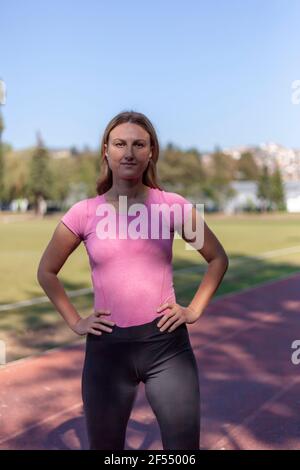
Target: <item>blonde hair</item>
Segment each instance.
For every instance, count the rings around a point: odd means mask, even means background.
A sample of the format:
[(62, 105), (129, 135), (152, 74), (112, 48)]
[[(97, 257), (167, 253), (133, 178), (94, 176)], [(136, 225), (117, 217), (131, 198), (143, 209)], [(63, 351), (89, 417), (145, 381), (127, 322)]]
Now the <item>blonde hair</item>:
[(160, 187), (157, 181), (157, 171), (156, 166), (159, 156), (159, 144), (156, 132), (151, 122), (144, 114), (133, 111), (124, 111), (113, 117), (107, 125), (103, 135), (100, 150), (100, 175), (96, 183), (96, 189), (98, 196), (108, 191), (112, 186), (113, 181), (112, 172), (105, 157), (105, 148), (104, 144), (108, 144), (109, 135), (113, 128), (114, 128), (120, 124), (130, 122), (140, 126), (147, 131), (150, 136), (150, 144), (152, 147), (152, 156), (150, 159), (147, 167), (143, 174), (142, 183), (153, 188), (164, 189)]

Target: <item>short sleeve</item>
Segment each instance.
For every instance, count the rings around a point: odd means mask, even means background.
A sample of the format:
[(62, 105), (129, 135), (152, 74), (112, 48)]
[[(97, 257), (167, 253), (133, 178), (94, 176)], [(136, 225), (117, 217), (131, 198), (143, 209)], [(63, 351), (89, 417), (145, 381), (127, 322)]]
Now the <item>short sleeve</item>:
[(82, 240), (84, 239), (85, 235), (85, 230), (87, 215), (87, 200), (86, 199), (77, 202), (71, 206), (67, 212), (63, 216), (60, 220), (77, 236)]
[(173, 231), (177, 231), (181, 232), (181, 229), (184, 222), (186, 222), (191, 214), (191, 211), (194, 205), (191, 201), (179, 194), (174, 192), (165, 192), (165, 196), (167, 196), (167, 202), (170, 207), (171, 211), (171, 226)]

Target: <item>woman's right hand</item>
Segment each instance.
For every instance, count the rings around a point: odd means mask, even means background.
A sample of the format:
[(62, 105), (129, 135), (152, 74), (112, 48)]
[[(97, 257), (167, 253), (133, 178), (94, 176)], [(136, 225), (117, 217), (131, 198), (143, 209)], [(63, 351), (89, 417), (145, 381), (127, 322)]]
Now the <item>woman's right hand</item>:
[[(100, 330), (107, 332), (112, 332), (112, 329), (108, 327), (115, 325), (115, 322), (102, 318), (103, 315), (110, 315), (111, 313), (107, 310), (100, 310), (96, 312), (85, 318), (80, 318), (77, 322), (73, 327), (73, 331), (79, 335), (84, 335), (90, 333), (97, 335), (101, 335), (103, 333)], [(110, 326), (104, 326), (108, 324)]]

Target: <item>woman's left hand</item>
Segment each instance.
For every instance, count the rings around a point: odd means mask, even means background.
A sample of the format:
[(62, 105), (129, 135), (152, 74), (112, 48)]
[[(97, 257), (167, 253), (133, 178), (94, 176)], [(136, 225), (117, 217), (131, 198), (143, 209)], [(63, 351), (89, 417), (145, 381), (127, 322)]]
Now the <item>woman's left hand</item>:
[(168, 308), (172, 310), (161, 318), (157, 324), (161, 331), (165, 331), (167, 328), (169, 333), (174, 330), (183, 323), (189, 323), (187, 324), (195, 323), (200, 316), (189, 307), (184, 307), (176, 303), (165, 303), (160, 306), (157, 310), (158, 313)]

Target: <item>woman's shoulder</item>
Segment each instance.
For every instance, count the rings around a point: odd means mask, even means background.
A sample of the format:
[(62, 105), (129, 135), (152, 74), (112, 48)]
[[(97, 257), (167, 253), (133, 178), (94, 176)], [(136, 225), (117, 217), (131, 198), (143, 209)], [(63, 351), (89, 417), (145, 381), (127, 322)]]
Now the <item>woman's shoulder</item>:
[(79, 200), (78, 200), (68, 205), (67, 211), (70, 212), (78, 213), (83, 212), (86, 210), (87, 204), (87, 198)]
[(176, 203), (181, 205), (186, 204), (191, 204), (191, 201), (187, 198), (178, 192), (162, 190), (161, 192), (160, 190), (161, 195), (161, 199), (165, 202), (169, 204), (169, 205), (176, 204)]

